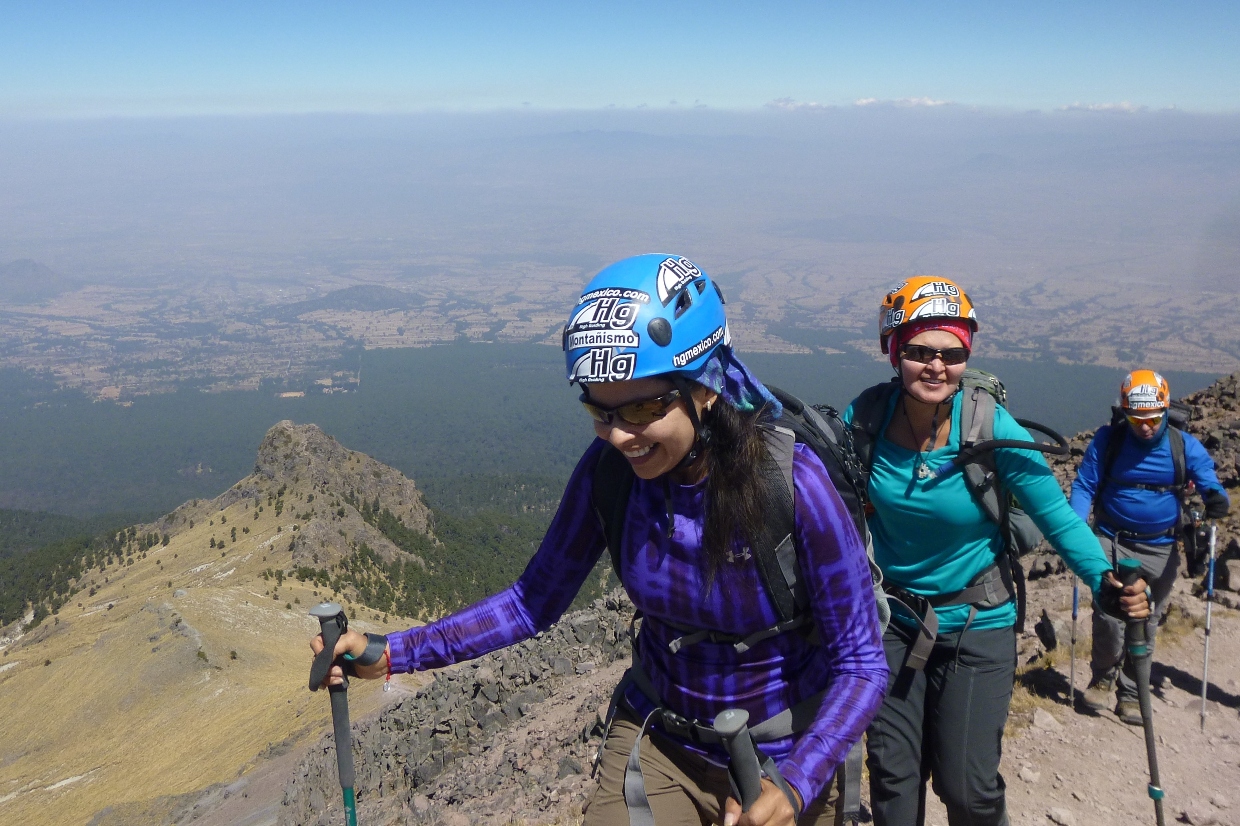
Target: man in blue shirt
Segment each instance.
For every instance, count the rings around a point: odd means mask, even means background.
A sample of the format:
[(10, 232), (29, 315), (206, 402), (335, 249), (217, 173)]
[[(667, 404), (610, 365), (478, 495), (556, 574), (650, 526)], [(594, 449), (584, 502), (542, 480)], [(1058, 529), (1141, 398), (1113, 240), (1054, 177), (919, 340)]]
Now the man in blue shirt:
[[(1153, 643), (1158, 623), (1175, 580), (1179, 563), (1178, 538), (1181, 525), (1182, 502), (1191, 481), (1204, 500), (1207, 518), (1216, 519), (1226, 515), (1230, 503), (1217, 477), (1213, 461), (1198, 439), (1169, 425), (1170, 392), (1165, 378), (1150, 369), (1130, 372), (1121, 387), (1120, 404), (1124, 418), (1098, 429), (1085, 454), (1072, 487), (1070, 506), (1084, 519), (1093, 511), (1095, 533), (1113, 563), (1118, 559), (1139, 559), (1154, 602), (1147, 626), (1148, 639)], [(1085, 705), (1098, 712), (1109, 707), (1111, 690), (1117, 687), (1116, 712), (1125, 723), (1142, 725), (1134, 674), (1130, 661), (1119, 668), (1123, 656), (1124, 624), (1096, 609), (1093, 613), (1092, 679), (1083, 697)]]

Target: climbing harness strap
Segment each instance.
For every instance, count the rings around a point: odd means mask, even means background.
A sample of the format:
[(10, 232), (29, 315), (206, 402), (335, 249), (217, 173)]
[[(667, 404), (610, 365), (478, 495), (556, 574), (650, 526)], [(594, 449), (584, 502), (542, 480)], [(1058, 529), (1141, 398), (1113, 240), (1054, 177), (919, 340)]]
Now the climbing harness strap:
[(970, 606), (970, 613), (963, 630), (967, 631), (975, 617), (978, 609), (996, 607), (1010, 601), (1013, 596), (999, 564), (995, 563), (981, 572), (968, 587), (956, 592), (928, 597), (915, 594), (891, 584), (884, 585), (889, 600), (897, 602), (909, 612), (918, 623), (919, 633), (910, 650), (904, 666), (915, 671), (923, 670), (933, 649), (937, 635), (939, 623), (936, 608), (966, 604)]

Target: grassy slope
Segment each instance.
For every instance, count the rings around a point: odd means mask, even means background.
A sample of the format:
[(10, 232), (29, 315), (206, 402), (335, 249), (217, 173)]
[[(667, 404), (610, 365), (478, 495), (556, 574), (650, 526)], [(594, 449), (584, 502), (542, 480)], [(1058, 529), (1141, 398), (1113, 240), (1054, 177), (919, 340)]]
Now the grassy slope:
[[(85, 823), (101, 806), (187, 792), (232, 779), (265, 750), (290, 738), (299, 744), (319, 735), (329, 723), (327, 697), (307, 692), (308, 639), (318, 628), (305, 611), (320, 599), (308, 585), (286, 580), (275, 599), (265, 593), (273, 585), (260, 578), (276, 543), (290, 536), (290, 514), (280, 519), (269, 509), (255, 522), (239, 503), (226, 511), (229, 521), (252, 529), (222, 555), (207, 542), (220, 529), (201, 522), (128, 567), (93, 573), (99, 592), (89, 599), (84, 593), (0, 656), (0, 812), (8, 821), (35, 824)], [(358, 630), (392, 630), (414, 624), (397, 616), (381, 627), (374, 615), (346, 606)], [(359, 715), (377, 706), (379, 685), (367, 683), (352, 690), (351, 702)]]

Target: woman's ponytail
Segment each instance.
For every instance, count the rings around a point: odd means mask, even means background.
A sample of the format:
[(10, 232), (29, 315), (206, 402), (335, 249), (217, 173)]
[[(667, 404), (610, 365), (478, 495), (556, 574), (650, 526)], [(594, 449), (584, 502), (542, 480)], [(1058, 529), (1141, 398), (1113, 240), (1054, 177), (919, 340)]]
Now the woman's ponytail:
[(714, 577), (733, 557), (734, 552), (753, 543), (762, 532), (769, 497), (762, 468), (770, 457), (759, 426), (764, 410), (744, 414), (720, 399), (703, 418), (703, 428), (709, 428), (710, 436), (703, 452), (706, 464), (705, 515), (702, 543), (707, 562), (707, 583), (713, 583)]

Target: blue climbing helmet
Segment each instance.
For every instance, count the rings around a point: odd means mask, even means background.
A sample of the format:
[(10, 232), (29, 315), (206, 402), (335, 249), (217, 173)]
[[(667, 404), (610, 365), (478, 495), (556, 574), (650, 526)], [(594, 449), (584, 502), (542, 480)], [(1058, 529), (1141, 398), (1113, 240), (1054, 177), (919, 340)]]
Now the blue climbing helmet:
[(698, 374), (717, 347), (731, 343), (721, 291), (708, 275), (689, 260), (679, 255), (645, 254), (621, 260), (603, 269), (586, 285), (564, 328), (562, 345), (565, 352), (568, 381), (585, 383), (619, 381), (671, 373)]

